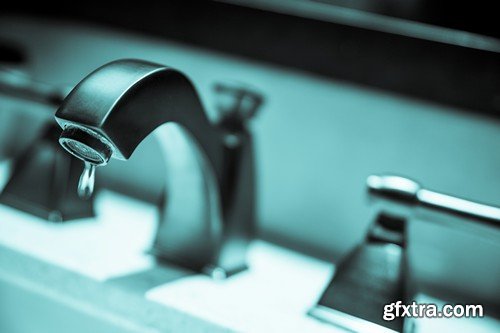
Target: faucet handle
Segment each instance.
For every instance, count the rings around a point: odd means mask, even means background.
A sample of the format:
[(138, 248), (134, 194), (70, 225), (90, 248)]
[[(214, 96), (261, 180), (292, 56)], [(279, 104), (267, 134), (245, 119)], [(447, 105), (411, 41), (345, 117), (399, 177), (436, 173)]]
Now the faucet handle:
[(392, 202), (421, 206), (451, 214), (459, 215), (475, 219), (480, 222), (487, 223), (497, 227), (500, 227), (500, 207), (491, 206), (450, 195), (430, 190), (425, 188), (417, 182), (407, 178), (393, 175), (370, 175), (367, 180), (367, 186), (370, 194), (385, 198)]
[(65, 153), (57, 142), (61, 131), (57, 125), (46, 127), (39, 138), (20, 156), (16, 159), (13, 172), (8, 182), (0, 195), (0, 202), (7, 205), (47, 220), (53, 222), (60, 222), (92, 217), (95, 215), (93, 200), (80, 200), (73, 189), (77, 184), (80, 171), (80, 163), (76, 158)]
[(217, 95), (216, 106), (219, 113), (220, 121), (221, 123), (232, 124), (236, 123), (241, 124), (254, 117), (264, 101), (263, 94), (253, 87), (239, 82), (231, 82), (229, 83), (217, 83), (214, 85), (214, 89)]
[(0, 91), (8, 95), (45, 104), (51, 106), (59, 106), (64, 99), (70, 92), (71, 88), (67, 86), (54, 86), (47, 83), (35, 80), (23, 71), (13, 68), (0, 67)]

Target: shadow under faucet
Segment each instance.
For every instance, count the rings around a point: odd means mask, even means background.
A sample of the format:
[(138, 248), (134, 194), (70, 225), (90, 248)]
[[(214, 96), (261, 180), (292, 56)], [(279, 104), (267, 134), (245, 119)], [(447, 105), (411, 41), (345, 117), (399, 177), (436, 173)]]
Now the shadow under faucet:
[[(180, 72), (164, 66), (138, 60), (118, 60), (98, 68), (79, 83), (65, 99), (56, 114), (56, 120), (63, 129), (59, 142), (70, 153), (85, 162), (87, 171), (81, 178), (90, 183), (89, 174), (95, 166), (105, 166), (111, 157), (127, 161), (144, 138), (153, 132), (159, 136), (168, 169), (167, 183), (162, 201), (160, 220), (152, 252), (159, 257), (187, 268), (207, 273), (215, 277), (224, 277), (246, 268), (246, 248), (254, 233), (255, 205), (253, 145), (251, 135), (244, 124), (235, 127), (233, 122), (221, 121), (216, 125), (209, 121), (195, 89), (187, 77)], [(256, 97), (253, 102), (260, 104), (262, 99)]]

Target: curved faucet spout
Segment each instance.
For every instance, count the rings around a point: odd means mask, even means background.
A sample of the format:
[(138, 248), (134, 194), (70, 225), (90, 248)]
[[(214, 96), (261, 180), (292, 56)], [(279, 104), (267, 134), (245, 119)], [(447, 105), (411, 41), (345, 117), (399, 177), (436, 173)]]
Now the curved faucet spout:
[[(106, 165), (111, 157), (126, 160), (131, 156), (138, 145), (153, 131), (159, 136), (168, 168), (168, 180), (161, 210), (161, 216), (153, 251), (160, 257), (196, 270), (207, 270), (227, 275), (245, 268), (245, 250), (253, 234), (254, 216), (253, 153), (251, 136), (243, 125), (237, 133), (229, 133), (226, 127), (210, 122), (192, 84), (182, 73), (161, 65), (135, 60), (120, 60), (102, 66), (82, 80), (65, 99), (56, 114), (56, 120), (63, 129), (59, 142), (67, 151), (86, 162), (96, 166)], [(228, 135), (239, 140), (228, 145)]]

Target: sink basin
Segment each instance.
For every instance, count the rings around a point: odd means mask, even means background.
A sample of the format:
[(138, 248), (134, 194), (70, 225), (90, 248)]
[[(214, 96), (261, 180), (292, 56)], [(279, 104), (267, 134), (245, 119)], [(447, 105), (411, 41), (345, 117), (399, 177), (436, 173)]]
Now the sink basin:
[[(109, 191), (101, 191), (96, 199), (97, 218), (79, 220), (63, 224), (54, 224), (4, 205), (0, 206), (0, 332), (128, 332), (165, 332), (172, 331), (203, 332), (207, 331), (222, 332), (224, 328), (172, 308), (149, 301), (144, 297), (144, 291), (139, 283), (124, 284), (125, 277), (132, 276), (137, 272), (146, 272), (158, 269), (164, 271), (163, 276), (178, 276), (178, 269), (165, 266), (156, 269), (154, 261), (146, 252), (149, 248), (156, 220), (156, 207)], [(6, 174), (8, 163), (0, 163), (0, 174)]]
[(0, 245), (0, 331), (12, 333), (51, 332), (91, 332), (95, 333), (136, 332), (166, 332), (171, 331), (194, 332), (224, 332), (223, 328), (164, 306), (147, 301), (142, 295), (78, 274), (7, 248)]
[[(341, 328), (318, 321), (306, 315), (330, 280), (334, 265), (261, 241), (254, 241), (249, 252), (249, 270), (222, 281), (216, 281), (198, 274), (178, 275), (178, 268), (164, 265), (159, 266), (145, 253), (149, 247), (155, 219), (155, 207), (104, 190), (97, 198), (98, 218), (63, 224), (55, 225), (0, 204), (0, 332), (18, 333), (43, 332), (161, 332), (177, 331), (186, 332), (263, 331), (285, 331), (344, 332)], [(418, 332), (434, 332), (437, 325), (443, 328), (464, 325), (464, 320), (449, 321), (417, 320)], [(498, 327), (498, 321), (490, 318), (479, 318), (465, 323), (478, 332), (490, 332)], [(429, 298), (423, 297), (421, 302), (429, 302)]]
[[(333, 265), (262, 241), (255, 241), (249, 254), (251, 269), (226, 280), (216, 282), (203, 275), (190, 274), (181, 278), (175, 268), (164, 265), (158, 266), (148, 253), (154, 232), (157, 207), (102, 189), (95, 198), (97, 218), (79, 220), (61, 224), (54, 224), (0, 204), (0, 322), (0, 332), (55, 332), (62, 331), (103, 332), (223, 331), (249, 327), (252, 322), (248, 317), (261, 318), (260, 328), (293, 327), (292, 323), (324, 332), (337, 332), (342, 331), (307, 316), (307, 311), (314, 303), (331, 276)], [(163, 271), (163, 279), (154, 277), (157, 270)], [(212, 310), (202, 307), (212, 303)], [(229, 313), (223, 309), (237, 310)], [(73, 330), (74, 323), (81, 323)]]
[(125, 323), (100, 315), (83, 304), (68, 304), (68, 300), (53, 294), (48, 290), (37, 290), (37, 287), (26, 282), (14, 281), (5, 275), (0, 275), (0, 324), (0, 331), (13, 333), (58, 332), (105, 332), (109, 333), (128, 332), (143, 332), (130, 326)]

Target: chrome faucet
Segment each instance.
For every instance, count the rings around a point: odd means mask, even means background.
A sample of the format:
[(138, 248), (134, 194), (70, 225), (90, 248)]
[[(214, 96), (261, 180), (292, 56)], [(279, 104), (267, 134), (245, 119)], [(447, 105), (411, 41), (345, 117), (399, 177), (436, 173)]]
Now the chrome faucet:
[(56, 114), (56, 120), (63, 129), (59, 142), (71, 154), (84, 161), (86, 166), (80, 182), (80, 194), (86, 196), (91, 195), (95, 166), (105, 166), (112, 157), (126, 161), (142, 141), (153, 132), (161, 137), (160, 142), (167, 164), (167, 181), (161, 207), (160, 220), (152, 251), (158, 257), (191, 269), (222, 277), (235, 273), (246, 268), (245, 254), (247, 246), (254, 233), (254, 175), (252, 138), (244, 124), (225, 126), (223, 120), (215, 125), (208, 118), (195, 89), (187, 77), (180, 72), (162, 65), (136, 60), (119, 60), (100, 67), (80, 82), (65, 99)]

